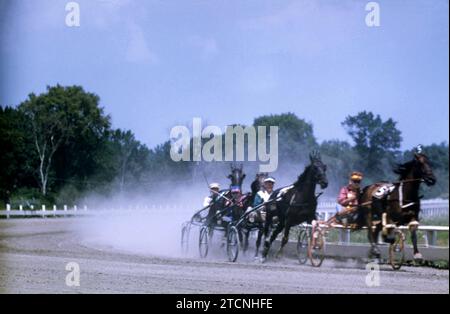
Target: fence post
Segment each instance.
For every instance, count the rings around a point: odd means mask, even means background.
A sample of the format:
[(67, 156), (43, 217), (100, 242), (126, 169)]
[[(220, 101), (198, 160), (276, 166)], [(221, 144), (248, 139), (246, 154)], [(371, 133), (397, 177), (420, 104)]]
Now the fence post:
[(427, 231), (428, 245), (432, 246), (436, 246), (437, 238), (437, 231), (435, 230), (429, 230)]
[(23, 205), (19, 205), (19, 211), (23, 211)]
[(63, 207), (65, 212), (66, 210), (67, 212), (67, 205), (65, 205)]
[(344, 243), (349, 244), (350, 242), (350, 229), (346, 229), (345, 232), (346, 230), (346, 240), (345, 238), (346, 242)]
[(424, 246), (425, 244), (425, 247), (429, 247), (429, 239), (428, 232), (424, 232), (423, 235), (423, 237), (425, 242)]
[(343, 229), (339, 229), (338, 233), (339, 237), (339, 244), (343, 244), (344, 240), (343, 242)]

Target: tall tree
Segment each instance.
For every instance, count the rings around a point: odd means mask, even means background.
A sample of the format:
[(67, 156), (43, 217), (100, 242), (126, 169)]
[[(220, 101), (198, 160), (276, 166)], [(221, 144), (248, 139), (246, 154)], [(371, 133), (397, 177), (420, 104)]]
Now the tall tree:
[[(134, 134), (130, 130), (124, 131), (117, 129), (112, 134), (112, 140), (115, 146), (116, 150), (116, 155), (118, 159), (118, 164), (119, 186), (123, 192), (125, 184), (125, 180), (130, 169), (130, 162), (133, 167), (132, 161), (139, 155), (139, 151), (143, 149), (141, 143), (135, 139)], [(138, 160), (137, 163), (138, 163), (144, 160)], [(133, 166), (136, 167), (136, 160)]]
[(271, 126), (279, 126), (279, 132), (278, 136), (279, 142), (279, 154), (280, 166), (284, 160), (284, 162), (293, 162), (291, 161), (301, 162), (307, 160), (309, 152), (312, 148), (316, 147), (317, 143), (313, 133), (313, 127), (311, 123), (299, 118), (293, 113), (286, 113), (282, 114), (262, 116), (255, 119), (253, 125), (256, 126), (266, 126), (267, 130)]
[(10, 202), (10, 197), (15, 190), (22, 187), (34, 186), (36, 183), (33, 176), (34, 172), (34, 152), (28, 148), (33, 145), (32, 139), (23, 127), (28, 123), (27, 119), (21, 112), (14, 108), (10, 107), (0, 107), (0, 151), (2, 152), (0, 155), (0, 198), (6, 203)]
[(46, 196), (48, 188), (49, 176), (52, 169), (52, 161), (56, 153), (61, 147), (77, 137), (84, 136), (88, 137), (93, 134), (102, 135), (108, 128), (110, 123), (108, 116), (104, 116), (102, 108), (98, 106), (99, 98), (97, 95), (85, 92), (82, 87), (76, 86), (65, 87), (58, 85), (54, 87), (47, 87), (47, 92), (39, 95), (30, 94), (27, 100), (20, 104), (19, 108), (29, 120), (35, 149), (39, 160), (38, 171), (41, 193)]
[(354, 148), (359, 156), (360, 162), (360, 166), (370, 174), (375, 174), (380, 171), (380, 166), (385, 155), (392, 155), (398, 152), (402, 140), (401, 131), (397, 129), (395, 121), (390, 118), (384, 122), (379, 115), (375, 115), (371, 112), (363, 111), (354, 116), (349, 116), (341, 123), (354, 142)]

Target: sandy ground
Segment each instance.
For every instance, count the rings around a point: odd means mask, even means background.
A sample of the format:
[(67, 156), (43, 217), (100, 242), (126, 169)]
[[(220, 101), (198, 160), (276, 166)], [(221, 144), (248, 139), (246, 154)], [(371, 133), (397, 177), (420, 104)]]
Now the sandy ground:
[[(366, 284), (367, 271), (364, 264), (337, 262), (327, 259), (320, 268), (314, 268), (308, 265), (300, 265), (293, 259), (272, 260), (262, 264), (254, 261), (250, 258), (240, 258), (237, 263), (226, 262), (225, 256), (218, 256), (204, 260), (197, 258), (170, 257), (144, 252), (133, 253), (96, 243), (94, 239), (79, 233), (79, 226), (88, 223), (89, 218), (62, 218), (60, 219), (22, 219), (0, 220), (0, 292), (5, 293), (315, 293), (449, 293), (449, 271), (415, 267), (405, 267), (398, 271), (394, 271), (387, 265), (381, 265), (380, 285), (371, 287)], [(76, 262), (80, 268), (80, 286), (66, 286), (66, 277), (69, 273), (65, 266), (70, 262)]]

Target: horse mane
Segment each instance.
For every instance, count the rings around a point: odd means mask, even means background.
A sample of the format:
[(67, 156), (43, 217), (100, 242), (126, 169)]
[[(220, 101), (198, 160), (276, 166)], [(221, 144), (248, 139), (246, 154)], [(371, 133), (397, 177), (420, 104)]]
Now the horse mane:
[(302, 186), (306, 180), (307, 176), (308, 173), (311, 168), (311, 165), (308, 165), (304, 170), (302, 174), (300, 174), (297, 180), (294, 184), (294, 187), (297, 188), (300, 186)]
[(415, 164), (415, 162), (416, 161), (412, 160), (402, 164), (397, 164), (395, 168), (393, 169), (394, 173), (398, 174), (399, 175), (401, 179), (405, 178), (411, 171)]

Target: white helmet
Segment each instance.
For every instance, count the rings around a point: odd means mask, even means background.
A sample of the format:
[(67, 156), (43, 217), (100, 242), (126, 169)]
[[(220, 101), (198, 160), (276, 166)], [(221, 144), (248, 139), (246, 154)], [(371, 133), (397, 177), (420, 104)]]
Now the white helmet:
[(270, 182), (274, 184), (275, 184), (276, 181), (275, 180), (273, 177), (268, 177), (262, 182), (266, 183), (264, 182)]
[(220, 189), (220, 184), (218, 183), (212, 183), (209, 185), (209, 189)]

